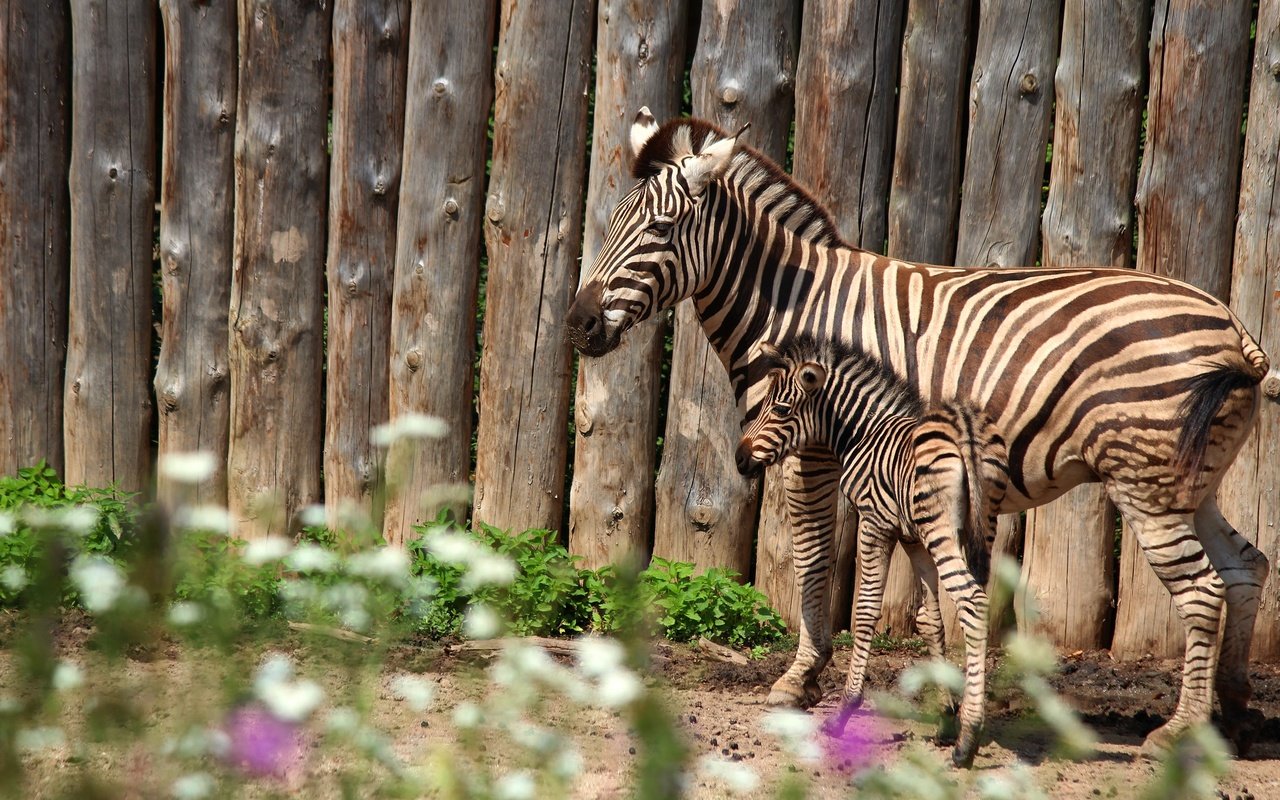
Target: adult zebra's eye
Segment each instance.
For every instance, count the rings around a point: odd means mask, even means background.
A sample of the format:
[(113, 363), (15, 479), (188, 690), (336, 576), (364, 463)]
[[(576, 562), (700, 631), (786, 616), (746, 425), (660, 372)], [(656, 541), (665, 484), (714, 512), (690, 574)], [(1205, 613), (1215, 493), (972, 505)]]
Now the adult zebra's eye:
[(782, 403), (776, 403), (771, 408), (771, 413), (777, 416), (784, 416), (791, 413), (792, 407), (790, 404)]
[(657, 236), (664, 237), (670, 234), (674, 224), (673, 220), (659, 219), (655, 219), (647, 226), (646, 231)]

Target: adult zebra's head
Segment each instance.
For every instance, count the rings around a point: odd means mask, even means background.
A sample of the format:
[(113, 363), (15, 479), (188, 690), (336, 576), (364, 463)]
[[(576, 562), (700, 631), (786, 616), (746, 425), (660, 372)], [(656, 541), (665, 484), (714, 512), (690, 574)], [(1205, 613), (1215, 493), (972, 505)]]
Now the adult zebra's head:
[(827, 384), (828, 369), (817, 361), (797, 356), (794, 352), (784, 353), (770, 343), (762, 342), (757, 346), (756, 363), (765, 369), (770, 387), (757, 415), (745, 428), (735, 456), (738, 471), (743, 475), (755, 474), (765, 467), (777, 463), (789, 454), (815, 443), (815, 437), (821, 426), (816, 412), (816, 397)]
[(604, 242), (595, 262), (569, 310), (566, 322), (568, 338), (579, 351), (588, 356), (601, 356), (616, 348), (625, 330), (689, 296), (697, 289), (698, 277), (690, 274), (689, 255), (706, 240), (694, 234), (705, 216), (707, 188), (722, 177), (733, 162), (739, 135), (730, 136), (710, 123), (695, 119), (678, 119), (659, 126), (647, 108), (641, 108), (633, 124), (629, 140), (634, 158), (632, 172), (639, 182), (612, 211)]

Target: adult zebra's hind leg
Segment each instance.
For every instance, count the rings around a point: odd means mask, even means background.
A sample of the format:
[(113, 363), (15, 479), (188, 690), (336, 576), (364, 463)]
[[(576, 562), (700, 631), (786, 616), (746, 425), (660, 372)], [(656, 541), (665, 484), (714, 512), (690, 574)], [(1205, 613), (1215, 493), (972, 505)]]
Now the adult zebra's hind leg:
[(838, 464), (829, 453), (807, 451), (801, 456), (788, 457), (784, 462), (784, 485), (792, 534), (792, 559), (801, 600), (801, 620), (796, 658), (789, 669), (773, 685), (767, 700), (768, 705), (807, 708), (821, 701), (823, 695), (817, 679), (832, 655), (831, 628), (828, 610), (828, 600), (840, 472)]
[(1252, 692), (1247, 670), (1255, 621), (1259, 608), (1262, 591), (1269, 573), (1269, 564), (1264, 554), (1238, 533), (1219, 511), (1215, 498), (1210, 496), (1201, 505), (1195, 515), (1196, 532), (1212, 564), (1225, 585), (1226, 608), (1221, 648), (1215, 682), (1222, 713), (1222, 729), (1225, 736), (1233, 742), (1239, 755), (1246, 754), (1257, 731), (1257, 713), (1251, 716), (1247, 708)]

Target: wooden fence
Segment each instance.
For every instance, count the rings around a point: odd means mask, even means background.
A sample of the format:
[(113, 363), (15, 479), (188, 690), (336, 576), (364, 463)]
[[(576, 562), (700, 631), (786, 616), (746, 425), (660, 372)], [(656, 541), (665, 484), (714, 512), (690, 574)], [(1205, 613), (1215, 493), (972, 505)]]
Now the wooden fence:
[[(730, 567), (753, 579), (792, 621), (798, 616), (778, 475), (745, 482), (731, 465), (738, 424), (726, 378), (686, 305), (631, 332), (618, 353), (576, 363), (563, 335), (563, 318), (582, 271), (600, 248), (609, 210), (628, 188), (626, 134), (635, 109), (647, 103), (661, 119), (689, 111), (731, 128), (751, 122), (750, 142), (789, 166), (831, 208), (848, 240), (870, 250), (930, 263), (1130, 265), (1189, 280), (1227, 300), (1275, 358), (1280, 356), (1280, 211), (1272, 200), (1280, 151), (1280, 0), (1208, 5), (1190, 0), (806, 0), (691, 2), (323, 0), (304, 1), (0, 0), (0, 473), (45, 458), (71, 481), (148, 489), (157, 453), (210, 450), (221, 466), (197, 499), (228, 505), (246, 538), (290, 530), (299, 509), (315, 502), (381, 512), (386, 538), (399, 544), (443, 500), (421, 503), (433, 486), (474, 483), (474, 517), (505, 528), (567, 528), (569, 546), (597, 565), (631, 551)], [(1023, 557), (1026, 593), (1041, 610), (1037, 624), (1065, 648), (1110, 647), (1117, 656), (1175, 655), (1183, 640), (1169, 600), (1126, 533), (1117, 551), (1115, 513), (1093, 486), (1002, 525), (999, 546)], [(1280, 565), (1280, 414), (1270, 404), (1221, 492), (1224, 511)], [(447, 419), (449, 437), (378, 450), (370, 427), (411, 411)], [(853, 520), (841, 512), (833, 611), (847, 621), (853, 581)], [(905, 633), (912, 623), (913, 586), (902, 559), (896, 559), (884, 624)], [(1280, 579), (1264, 594), (1255, 656), (1280, 659)], [(396, 483), (384, 506), (376, 499), (383, 467)]]

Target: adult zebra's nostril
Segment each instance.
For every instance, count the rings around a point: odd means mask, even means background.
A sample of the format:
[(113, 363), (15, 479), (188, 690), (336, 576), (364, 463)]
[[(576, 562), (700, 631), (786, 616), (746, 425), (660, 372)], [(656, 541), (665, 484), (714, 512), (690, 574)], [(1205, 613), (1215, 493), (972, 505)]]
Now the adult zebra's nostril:
[(598, 332), (601, 326), (599, 318), (592, 316), (586, 316), (579, 322), (581, 331), (589, 336), (594, 335)]
[(735, 455), (735, 464), (740, 475), (749, 476), (756, 474), (759, 470), (759, 465), (752, 459), (750, 449), (749, 440), (743, 439), (736, 450)]

